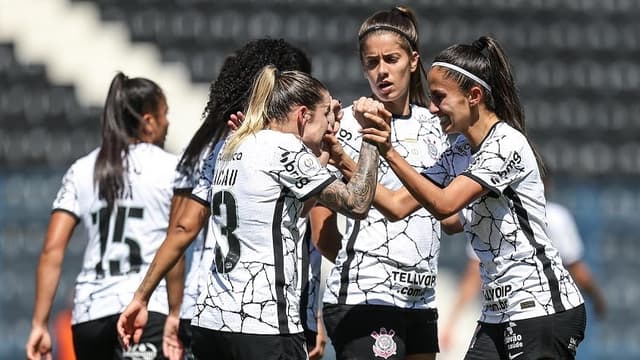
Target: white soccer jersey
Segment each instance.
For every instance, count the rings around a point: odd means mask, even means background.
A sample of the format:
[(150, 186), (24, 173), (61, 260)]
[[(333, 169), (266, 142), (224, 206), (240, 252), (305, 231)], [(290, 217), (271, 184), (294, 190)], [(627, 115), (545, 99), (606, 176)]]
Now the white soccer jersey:
[[(210, 265), (213, 260), (213, 247), (210, 239), (206, 236), (208, 228), (206, 225), (198, 234), (185, 253), (185, 278), (183, 299), (180, 313), (180, 317), (184, 319), (191, 319), (195, 312), (197, 299), (200, 292), (204, 288), (205, 274)], [(205, 168), (205, 163), (208, 163), (207, 168), (212, 171), (215, 164), (214, 149), (214, 144), (210, 143), (201, 153), (195, 168), (189, 171), (177, 169), (174, 184), (174, 194), (186, 194), (190, 195), (197, 184)]]
[[(581, 304), (583, 300), (575, 284), (563, 266), (557, 251), (552, 245), (545, 231), (545, 206), (544, 189), (533, 152), (525, 136), (502, 121), (493, 127), (476, 153), (471, 154), (469, 168), (462, 173), (481, 184), (491, 192), (468, 205), (461, 213), (466, 235), (481, 263), (480, 269), (482, 280), (483, 310), (480, 322), (499, 323), (547, 315), (573, 308)], [(424, 174), (438, 182), (437, 176), (431, 177), (432, 168)], [(460, 149), (465, 147), (457, 142)]]
[(300, 246), (299, 254), (300, 274), (301, 299), (300, 304), (300, 315), (302, 324), (305, 329), (317, 332), (317, 317), (319, 305), (321, 268), (322, 256), (311, 240), (311, 231), (308, 225), (308, 218), (299, 220), (300, 233), (304, 234)]
[(207, 277), (207, 290), (199, 295), (196, 313), (192, 321), (193, 325), (220, 331), (237, 332), (253, 334), (289, 334), (302, 332), (299, 309), (300, 293), (298, 255), (298, 243), (301, 239), (298, 221), (305, 200), (317, 194), (335, 179), (299, 139), (293, 135), (270, 130), (263, 130), (254, 135), (247, 137), (229, 158), (218, 157), (213, 178), (202, 177), (194, 192), (194, 196), (211, 208), (210, 228), (216, 240), (213, 266)]
[[(584, 250), (582, 241), (573, 217), (567, 208), (561, 205), (547, 200), (546, 208), (547, 232), (554, 247), (557, 249), (563, 264), (566, 266), (573, 264), (582, 259)], [(478, 258), (470, 244), (468, 244), (467, 251), (470, 258), (478, 260)]]
[[(327, 289), (324, 294), (324, 302), (335, 304), (372, 304), (396, 306), (404, 308), (435, 308), (435, 288), (440, 241), (440, 223), (423, 208), (397, 222), (388, 221), (377, 209), (372, 208), (366, 219), (362, 221), (347, 219), (346, 229), (336, 261), (327, 279)], [(412, 105), (410, 116), (394, 117), (391, 123), (392, 145), (418, 172), (433, 164), (448, 145), (447, 138), (442, 131), (438, 119), (425, 108)], [(357, 160), (362, 140), (360, 126), (353, 116), (350, 107), (345, 109), (338, 137), (348, 155)], [(385, 161), (381, 158), (378, 170), (378, 181), (388, 189), (397, 190), (403, 185)]]
[[(177, 158), (152, 144), (140, 143), (129, 147), (129, 166), (125, 176), (126, 185), (122, 195), (115, 203), (112, 213), (107, 211), (106, 202), (98, 198), (97, 188), (94, 184), (94, 170), (98, 149), (75, 162), (65, 174), (62, 185), (53, 204), (53, 210), (67, 211), (84, 223), (88, 236), (88, 242), (85, 250), (82, 269), (76, 280), (72, 323), (77, 324), (120, 313), (132, 299), (159, 247), (165, 238), (168, 222), (173, 179)], [(168, 314), (166, 287), (163, 280), (149, 299), (149, 310)]]

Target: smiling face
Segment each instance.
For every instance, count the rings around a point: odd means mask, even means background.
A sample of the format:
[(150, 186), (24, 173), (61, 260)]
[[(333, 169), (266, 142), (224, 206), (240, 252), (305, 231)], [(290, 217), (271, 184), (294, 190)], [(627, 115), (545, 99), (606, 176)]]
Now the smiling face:
[(373, 33), (366, 38), (362, 49), (361, 57), (362, 65), (371, 89), (375, 97), (384, 104), (392, 113), (403, 114), (408, 111), (411, 74), (417, 69), (419, 56), (417, 52), (408, 53), (402, 46), (403, 42), (399, 35), (388, 31)]
[(429, 106), (429, 111), (433, 114), (439, 117), (441, 126), (444, 132), (448, 134), (457, 133), (465, 133), (470, 126), (471, 116), (471, 108), (467, 94), (463, 93), (458, 84), (452, 79), (445, 77), (446, 70), (436, 66), (431, 68), (428, 74), (428, 84), (431, 100)]
[(327, 91), (323, 91), (322, 100), (313, 107), (315, 108), (306, 110), (304, 114), (300, 115), (303, 117), (302, 140), (318, 157), (321, 152), (321, 145), (323, 137), (328, 131), (330, 119), (330, 114), (332, 113), (331, 104), (331, 99), (330, 95)]

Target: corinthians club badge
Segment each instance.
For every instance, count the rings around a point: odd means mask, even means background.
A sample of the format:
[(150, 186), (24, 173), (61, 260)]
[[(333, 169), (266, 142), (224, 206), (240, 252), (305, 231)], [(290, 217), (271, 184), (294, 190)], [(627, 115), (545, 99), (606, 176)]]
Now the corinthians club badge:
[(389, 358), (391, 356), (396, 354), (397, 345), (393, 338), (395, 332), (392, 328), (388, 333), (385, 327), (381, 328), (378, 334), (375, 330), (371, 333), (371, 337), (375, 339), (375, 343), (372, 347), (375, 357), (381, 357), (385, 359)]

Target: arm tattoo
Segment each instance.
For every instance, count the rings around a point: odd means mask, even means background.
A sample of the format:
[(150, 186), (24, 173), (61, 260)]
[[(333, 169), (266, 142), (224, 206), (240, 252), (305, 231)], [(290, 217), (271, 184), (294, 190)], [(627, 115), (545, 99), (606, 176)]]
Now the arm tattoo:
[(322, 190), (319, 196), (319, 201), (334, 210), (352, 218), (361, 219), (367, 215), (374, 197), (377, 180), (378, 160), (379, 156), (377, 147), (363, 140), (357, 167), (351, 179), (346, 185), (338, 180), (335, 181)]

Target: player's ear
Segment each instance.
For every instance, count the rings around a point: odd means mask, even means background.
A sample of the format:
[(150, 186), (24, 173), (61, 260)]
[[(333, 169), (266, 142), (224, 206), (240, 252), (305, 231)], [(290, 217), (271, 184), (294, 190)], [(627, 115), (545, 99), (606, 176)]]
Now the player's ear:
[(479, 87), (481, 86), (473, 85), (469, 91), (468, 96), (469, 104), (472, 106), (476, 106), (481, 103), (484, 94), (482, 89)]
[(147, 137), (153, 135), (154, 128), (156, 124), (156, 120), (154, 116), (150, 113), (144, 113), (141, 118), (140, 123), (140, 132), (139, 136), (142, 138)]

